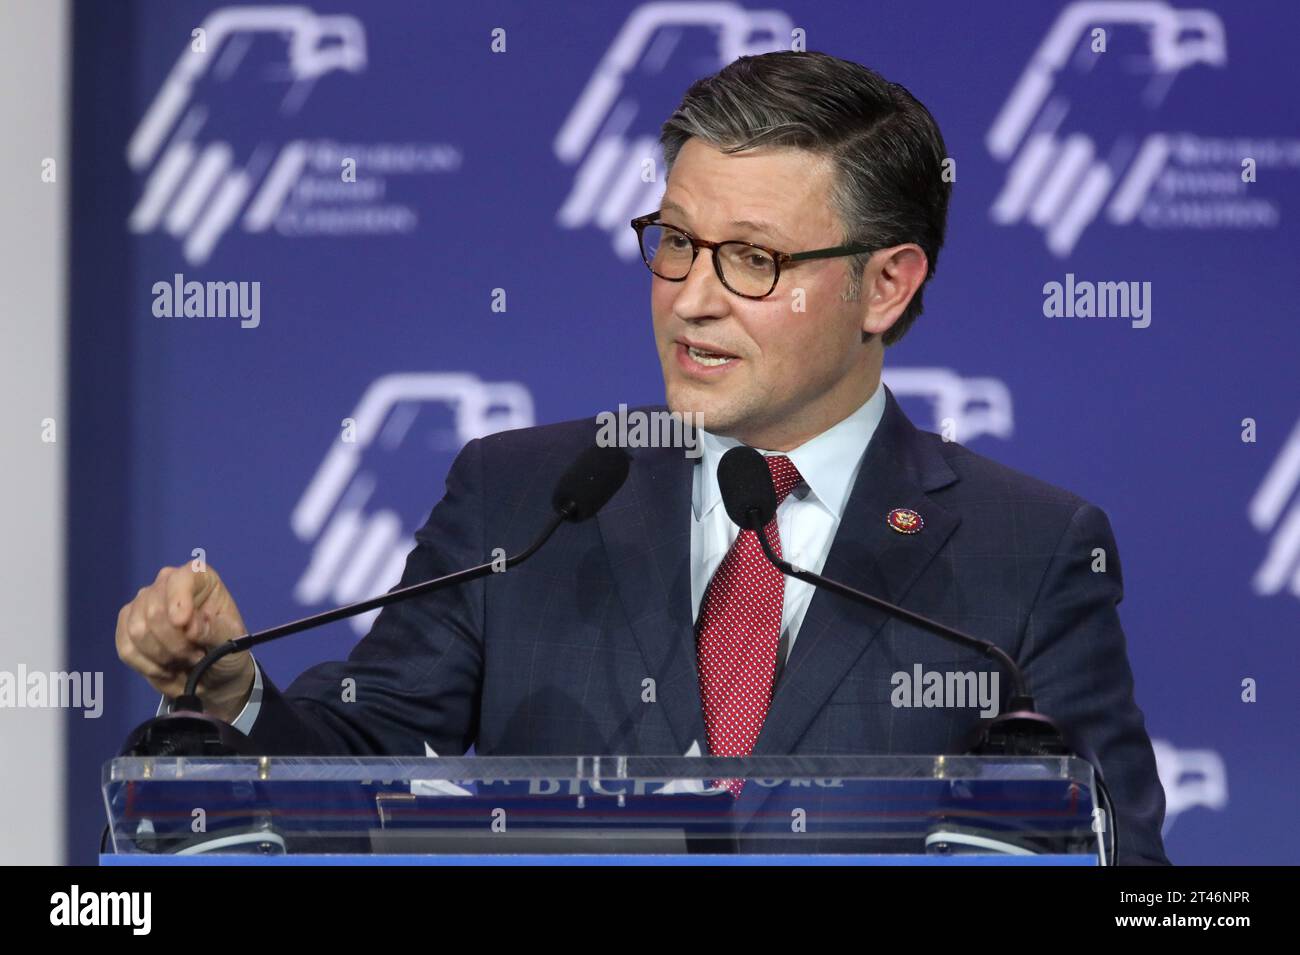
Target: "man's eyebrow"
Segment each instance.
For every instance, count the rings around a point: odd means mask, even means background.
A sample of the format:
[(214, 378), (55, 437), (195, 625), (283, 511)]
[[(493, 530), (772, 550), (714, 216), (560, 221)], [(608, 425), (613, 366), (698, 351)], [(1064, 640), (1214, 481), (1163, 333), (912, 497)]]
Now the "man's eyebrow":
[[(764, 233), (779, 241), (785, 241), (785, 234), (775, 226), (760, 220), (733, 220), (727, 223), (728, 228), (745, 229)], [(663, 201), (660, 207), (660, 212), (673, 212), (685, 216), (686, 212), (682, 207), (671, 201)]]
[(784, 234), (773, 225), (762, 221), (740, 220), (734, 220), (728, 223), (729, 227), (742, 228), (746, 228), (758, 232), (762, 232), (781, 242)]
[(660, 205), (660, 212), (674, 212), (683, 216), (687, 216), (686, 212), (682, 207), (671, 201), (662, 201)]

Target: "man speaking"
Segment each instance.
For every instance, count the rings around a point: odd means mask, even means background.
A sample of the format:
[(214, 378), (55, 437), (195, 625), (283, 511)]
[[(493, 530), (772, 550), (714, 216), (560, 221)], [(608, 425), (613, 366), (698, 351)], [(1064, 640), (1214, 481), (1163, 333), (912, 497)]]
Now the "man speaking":
[[(659, 208), (632, 221), (651, 277), (651, 312), (669, 411), (701, 423), (698, 449), (633, 447), (628, 480), (593, 520), (562, 526), (546, 546), (518, 568), (387, 607), (346, 661), (315, 665), (282, 692), (247, 652), (224, 657), (208, 671), (198, 688), (206, 710), (240, 728), (264, 753), (460, 755), (473, 744), (479, 754), (683, 754), (694, 744), (715, 755), (953, 753), (984, 717), (976, 706), (919, 706), (920, 686), (901, 697), (897, 676), (974, 669), (984, 659), (915, 627), (783, 575), (765, 560), (755, 531), (738, 529), (722, 504), (718, 460), (731, 446), (748, 445), (764, 454), (780, 506), (764, 533), (776, 552), (798, 565), (993, 642), (1019, 662), (1040, 710), (1071, 730), (1098, 758), (1116, 808), (1122, 862), (1167, 862), (1159, 835), (1165, 806), (1116, 608), (1123, 590), (1116, 545), (1105, 513), (1073, 494), (1027, 477), (912, 425), (881, 381), (883, 354), (916, 321), (944, 239), (949, 192), (944, 142), (932, 117), (906, 90), (859, 65), (818, 53), (782, 52), (742, 58), (692, 86), (661, 132), (667, 188)], [(550, 517), (550, 489), (598, 430), (589, 419), (495, 434), (464, 446), (404, 568), (403, 587), (523, 550)], [(118, 614), (118, 655), (166, 696), (175, 697), (206, 650), (247, 632), (235, 601), (214, 569), (166, 568)]]

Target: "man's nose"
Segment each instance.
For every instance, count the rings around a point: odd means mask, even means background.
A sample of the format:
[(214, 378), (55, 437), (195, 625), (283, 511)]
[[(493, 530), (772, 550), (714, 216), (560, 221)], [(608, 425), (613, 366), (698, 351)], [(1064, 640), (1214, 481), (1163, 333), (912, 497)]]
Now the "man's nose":
[(713, 251), (709, 249), (700, 249), (685, 280), (679, 283), (679, 292), (674, 300), (673, 311), (683, 320), (703, 319), (721, 317), (729, 311), (729, 294), (719, 279), (712, 259)]

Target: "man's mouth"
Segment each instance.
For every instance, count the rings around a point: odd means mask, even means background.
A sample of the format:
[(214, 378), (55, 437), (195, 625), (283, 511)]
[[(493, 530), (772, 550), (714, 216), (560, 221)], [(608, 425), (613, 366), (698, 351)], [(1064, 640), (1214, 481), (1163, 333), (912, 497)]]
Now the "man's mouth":
[(697, 343), (683, 338), (677, 340), (678, 355), (682, 368), (688, 372), (703, 373), (706, 368), (710, 371), (723, 369), (740, 361), (739, 356), (720, 350), (708, 343)]
[(735, 360), (735, 356), (705, 350), (687, 345), (687, 352), (692, 359), (705, 366), (712, 367), (724, 365)]

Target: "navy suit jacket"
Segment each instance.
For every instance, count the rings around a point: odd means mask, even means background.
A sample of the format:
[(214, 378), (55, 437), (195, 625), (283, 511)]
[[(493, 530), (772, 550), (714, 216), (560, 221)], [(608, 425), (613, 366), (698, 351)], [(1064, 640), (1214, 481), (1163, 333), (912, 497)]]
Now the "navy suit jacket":
[[(508, 572), (386, 608), (346, 661), (315, 665), (281, 693), (267, 675), (251, 739), (266, 754), (424, 755), (426, 741), (439, 755), (460, 755), (473, 745), (479, 755), (682, 754), (696, 741), (708, 752), (697, 675), (689, 564), (693, 459), (678, 449), (636, 448), (627, 482), (593, 521), (563, 525), (535, 557)], [(1023, 667), (1039, 708), (1072, 731), (1098, 758), (1117, 810), (1121, 863), (1167, 863), (1160, 838), (1165, 800), (1133, 682), (1117, 606), (1123, 593), (1120, 566), (1108, 518), (1097, 506), (914, 427), (887, 389), (887, 407), (869, 446), (822, 573), (1001, 646)], [(893, 672), (990, 670), (984, 657), (872, 609), (819, 590), (810, 602), (753, 753), (760, 754), (930, 754), (958, 752), (980, 719), (977, 708), (902, 708), (891, 705)], [(418, 533), (400, 585), (415, 583), (487, 561), (496, 547), (512, 555), (527, 546), (549, 519), (555, 482), (597, 433), (594, 418), (495, 434), (466, 444), (447, 475), (445, 495)], [(902, 506), (922, 514), (924, 530), (905, 536), (887, 526), (886, 514)], [(342, 702), (342, 680), (355, 679), (355, 701)], [(1093, 572), (1094, 547), (1106, 552), (1106, 571)], [(655, 680), (654, 702), (642, 701), (646, 678)], [(1012, 688), (1004, 678), (1001, 704)]]

